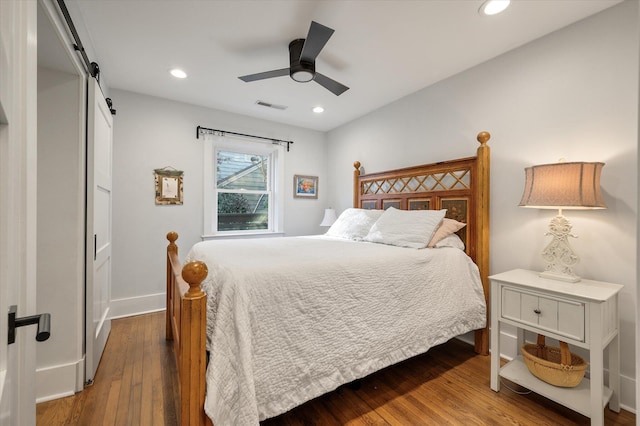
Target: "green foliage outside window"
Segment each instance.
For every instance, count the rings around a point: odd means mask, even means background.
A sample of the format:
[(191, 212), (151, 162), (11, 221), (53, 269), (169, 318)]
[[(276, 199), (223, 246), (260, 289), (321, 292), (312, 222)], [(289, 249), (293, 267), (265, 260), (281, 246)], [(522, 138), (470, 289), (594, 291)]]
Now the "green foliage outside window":
[(249, 203), (243, 194), (233, 193), (220, 193), (218, 199), (218, 213), (221, 214), (247, 213), (250, 207)]

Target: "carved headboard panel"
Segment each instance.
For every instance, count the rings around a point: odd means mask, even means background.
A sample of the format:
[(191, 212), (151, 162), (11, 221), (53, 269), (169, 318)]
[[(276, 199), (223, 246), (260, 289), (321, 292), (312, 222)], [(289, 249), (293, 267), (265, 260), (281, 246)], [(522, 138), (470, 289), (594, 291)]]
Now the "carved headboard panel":
[(476, 175), (476, 157), (468, 158), (359, 176), (358, 189), (359, 196), (355, 207), (367, 209), (386, 209), (390, 207), (406, 210), (447, 209), (446, 217), (468, 224), (458, 233), (467, 248), (467, 252), (475, 261), (475, 240), (474, 235), (476, 224), (472, 213), (476, 211), (475, 199), (473, 193), (474, 176)]
[[(468, 224), (458, 233), (465, 244), (467, 253), (478, 266), (485, 293), (485, 301), (489, 302), (489, 222), (490, 148), (486, 145), (491, 135), (487, 132), (480, 132), (477, 137), (480, 146), (475, 157), (471, 157), (363, 175), (360, 174), (361, 162), (354, 162), (354, 207), (369, 209), (385, 209), (391, 207), (408, 210), (417, 209), (447, 209), (446, 217)], [(488, 333), (485, 329), (476, 334), (476, 351), (488, 354)]]

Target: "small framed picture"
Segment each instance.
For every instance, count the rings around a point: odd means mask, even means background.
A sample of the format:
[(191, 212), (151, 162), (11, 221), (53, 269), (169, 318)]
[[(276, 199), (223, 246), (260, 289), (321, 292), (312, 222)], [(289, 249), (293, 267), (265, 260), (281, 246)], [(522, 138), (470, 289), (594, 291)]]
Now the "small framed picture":
[(155, 203), (158, 205), (183, 205), (183, 172), (176, 170), (169, 170), (165, 169), (158, 169), (154, 170), (155, 174), (155, 187), (156, 191)]
[(294, 198), (307, 198), (318, 199), (318, 176), (310, 176), (294, 175)]

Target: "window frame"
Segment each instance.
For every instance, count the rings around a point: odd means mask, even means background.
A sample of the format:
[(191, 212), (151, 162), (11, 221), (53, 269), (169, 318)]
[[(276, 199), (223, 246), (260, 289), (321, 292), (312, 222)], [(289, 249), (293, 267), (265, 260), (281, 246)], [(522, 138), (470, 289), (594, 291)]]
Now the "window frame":
[[(202, 239), (207, 239), (219, 237), (269, 236), (283, 233), (283, 220), (284, 198), (283, 194), (284, 170), (284, 151), (281, 145), (233, 139), (225, 136), (220, 136), (204, 141), (204, 162), (203, 173), (204, 183), (203, 188), (204, 226)], [(249, 154), (265, 155), (269, 158), (267, 183), (270, 187), (270, 198), (268, 214), (268, 228), (263, 230), (244, 230), (218, 231), (217, 226), (218, 191), (217, 184), (217, 155), (218, 151), (228, 151)], [(255, 192), (248, 189), (247, 193)]]

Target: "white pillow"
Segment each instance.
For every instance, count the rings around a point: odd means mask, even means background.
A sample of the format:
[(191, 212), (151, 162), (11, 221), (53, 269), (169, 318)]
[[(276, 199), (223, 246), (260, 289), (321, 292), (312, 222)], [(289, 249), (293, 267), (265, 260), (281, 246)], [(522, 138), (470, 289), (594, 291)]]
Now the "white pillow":
[(444, 218), (446, 210), (399, 210), (392, 207), (385, 211), (372, 227), (365, 239), (367, 241), (411, 248), (425, 248)]
[(372, 226), (380, 217), (385, 212), (382, 210), (373, 210), (349, 208), (342, 212), (334, 224), (328, 230), (325, 235), (340, 238), (356, 240), (362, 240), (368, 233)]
[(457, 248), (463, 251), (465, 250), (465, 246), (463, 241), (461, 239), (457, 234), (451, 234), (436, 243), (434, 247), (439, 248), (448, 247)]

